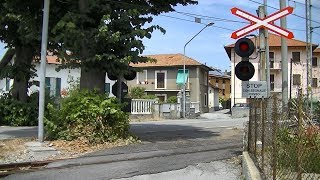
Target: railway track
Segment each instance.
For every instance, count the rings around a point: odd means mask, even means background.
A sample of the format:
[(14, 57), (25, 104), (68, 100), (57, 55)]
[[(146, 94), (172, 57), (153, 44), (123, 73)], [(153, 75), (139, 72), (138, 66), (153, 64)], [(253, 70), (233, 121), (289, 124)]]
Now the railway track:
[(58, 160), (45, 160), (47, 161), (42, 161), (24, 162), (18, 163), (4, 164), (0, 164), (0, 178), (2, 178), (15, 173), (24, 172), (29, 172), (37, 170), (45, 167), (50, 163), (57, 161)]

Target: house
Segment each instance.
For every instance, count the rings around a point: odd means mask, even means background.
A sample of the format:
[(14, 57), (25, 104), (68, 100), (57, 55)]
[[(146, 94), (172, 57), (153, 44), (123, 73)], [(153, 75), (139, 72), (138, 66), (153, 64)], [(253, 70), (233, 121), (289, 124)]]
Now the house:
[[(46, 86), (46, 90), (50, 92), (48, 93), (52, 96), (60, 96), (62, 91), (64, 91), (68, 89), (72, 83), (73, 82), (79, 81), (80, 77), (80, 72), (81, 72), (80, 68), (66, 69), (62, 69), (59, 71), (57, 71), (57, 68), (62, 65), (57, 61), (57, 57), (55, 56), (47, 56), (46, 75), (46, 81), (45, 79)], [(8, 93), (10, 89), (13, 84), (13, 80), (11, 79), (0, 79), (0, 91), (3, 93)], [(106, 74), (105, 86), (106, 90), (106, 93), (109, 93), (109, 96), (113, 96), (113, 95), (110, 90), (115, 81), (111, 81)], [(29, 94), (38, 91), (38, 86), (33, 85), (29, 89)], [(38, 74), (40, 70), (40, 63), (36, 62), (35, 62), (35, 67), (36, 73), (38, 76)], [(39, 81), (39, 77), (37, 76), (31, 79), (30, 81)], [(13, 58), (10, 62), (10, 63), (14, 63)]]
[[(306, 42), (294, 39), (287, 39), (288, 51), (288, 73), (289, 75), (288, 80), (289, 98), (291, 93), (291, 98), (297, 97), (298, 88), (302, 88), (305, 95), (307, 91), (307, 81)], [(281, 37), (277, 35), (269, 33), (269, 50), (270, 64), (270, 90), (271, 94), (278, 94), (279, 97), (281, 97), (282, 87), (282, 79), (281, 56)], [(224, 46), (231, 62), (231, 105), (233, 106), (234, 103), (246, 103), (247, 99), (242, 97), (242, 89), (241, 87), (242, 81), (235, 77), (234, 69), (236, 64), (241, 61), (241, 57), (237, 56), (234, 50), (234, 44)], [(319, 99), (319, 86), (320, 68), (318, 65), (318, 58), (314, 58), (312, 68), (312, 81), (314, 82), (312, 86), (312, 91), (315, 97)], [(250, 81), (256, 81), (260, 80), (260, 75), (261, 69), (259, 69), (259, 58), (249, 60), (252, 62), (255, 68), (255, 73), (253, 77)], [(317, 45), (313, 45), (313, 50), (316, 50)], [(251, 57), (257, 56), (256, 51)], [(292, 63), (292, 72), (290, 69), (290, 63)], [(315, 53), (315, 54), (320, 51), (318, 49)]]
[(219, 110), (219, 88), (215, 85), (217, 84), (212, 84), (209, 80), (209, 90), (208, 92), (209, 96), (208, 100), (209, 110), (210, 112), (213, 111)]
[[(141, 69), (137, 74), (136, 78), (132, 81), (127, 82), (129, 90), (134, 87), (141, 87), (145, 88), (145, 92), (149, 95), (154, 95), (158, 97), (160, 101), (165, 102), (169, 97), (174, 96), (178, 96), (181, 92), (183, 87), (184, 79), (186, 83), (186, 92), (187, 100), (190, 99), (190, 106), (195, 108), (196, 113), (203, 113), (209, 111), (208, 102), (208, 72), (213, 69), (191, 58), (184, 56), (181, 54), (161, 54), (157, 55), (150, 55), (146, 57), (157, 60), (154, 62), (149, 62), (145, 63), (131, 64), (131, 66)], [(184, 78), (184, 73), (183, 68), (184, 60), (186, 67), (186, 75)]]
[[(223, 74), (220, 70), (215, 69), (214, 71), (210, 71), (209, 74), (209, 82), (213, 85), (218, 88), (219, 92), (219, 98), (223, 100), (224, 102), (228, 102), (229, 103), (224, 103), (224, 107), (229, 108), (230, 104), (230, 99), (231, 85), (230, 74), (229, 76), (227, 71), (226, 70)], [(210, 101), (209, 99), (209, 103), (210, 105)]]

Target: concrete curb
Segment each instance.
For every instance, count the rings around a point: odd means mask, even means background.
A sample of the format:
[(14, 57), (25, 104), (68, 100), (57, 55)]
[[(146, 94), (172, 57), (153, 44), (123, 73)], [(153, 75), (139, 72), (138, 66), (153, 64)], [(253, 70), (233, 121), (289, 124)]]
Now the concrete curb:
[(258, 170), (253, 161), (249, 155), (247, 151), (244, 151), (242, 156), (242, 160), (243, 176), (244, 176), (246, 180), (260, 180), (263, 178), (261, 178), (259, 170)]

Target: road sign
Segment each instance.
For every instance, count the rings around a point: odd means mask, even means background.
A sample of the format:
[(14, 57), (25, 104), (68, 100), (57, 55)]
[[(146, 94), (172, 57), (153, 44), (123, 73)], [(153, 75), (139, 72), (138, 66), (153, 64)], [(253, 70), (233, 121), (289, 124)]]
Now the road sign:
[(112, 87), (112, 92), (117, 98), (121, 98), (125, 97), (128, 93), (128, 87), (122, 80), (121, 85), (121, 97), (117, 97), (118, 87), (119, 82), (116, 82)]
[(289, 39), (291, 39), (294, 37), (293, 33), (274, 24), (274, 20), (275, 21), (283, 17), (292, 13), (293, 12), (293, 8), (291, 7), (287, 7), (272, 14), (262, 19), (256, 16), (234, 7), (234, 8), (231, 9), (232, 14), (247, 20), (251, 22), (251, 24), (247, 26), (232, 33), (231, 38), (236, 39), (262, 27), (266, 28), (272, 31), (277, 34), (285, 37)]
[(267, 82), (265, 81), (243, 81), (242, 84), (242, 97), (245, 98), (267, 98)]

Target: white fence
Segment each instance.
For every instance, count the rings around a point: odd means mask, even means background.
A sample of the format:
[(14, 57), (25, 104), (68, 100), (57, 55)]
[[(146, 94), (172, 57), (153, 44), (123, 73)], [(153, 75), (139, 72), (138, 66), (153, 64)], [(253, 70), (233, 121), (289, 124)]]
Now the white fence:
[(152, 114), (152, 105), (157, 102), (155, 99), (132, 99), (131, 104), (131, 114)]

